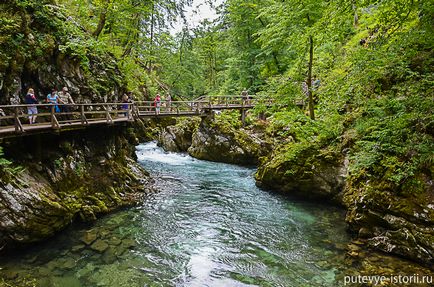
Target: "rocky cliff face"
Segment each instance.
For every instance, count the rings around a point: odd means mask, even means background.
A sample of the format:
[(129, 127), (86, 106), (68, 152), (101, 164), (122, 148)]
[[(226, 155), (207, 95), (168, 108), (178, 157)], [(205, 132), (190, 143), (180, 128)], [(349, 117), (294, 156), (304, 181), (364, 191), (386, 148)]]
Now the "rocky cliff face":
[(360, 238), (364, 239), (367, 245), (371, 247), (385, 252), (399, 255), (425, 264), (429, 266), (434, 266), (434, 206), (433, 202), (434, 194), (432, 189), (424, 193), (413, 194), (411, 190), (406, 193), (398, 193), (389, 189), (383, 185), (377, 185), (373, 182), (365, 184), (356, 183), (349, 181), (349, 186), (345, 191), (343, 201), (347, 209), (346, 219), (351, 229)]
[(59, 89), (64, 86), (68, 87), (72, 96), (76, 102), (112, 102), (119, 99), (119, 94), (123, 91), (125, 84), (114, 57), (108, 53), (96, 51), (89, 36), (83, 32), (80, 26), (67, 16), (63, 8), (56, 5), (56, 1), (49, 0), (39, 1), (28, 1), (20, 4), (19, 1), (8, 0), (0, 2), (0, 104), (20, 103), (28, 88), (34, 88), (38, 100), (43, 101), (48, 93), (55, 87)]
[(3, 143), (6, 158), (13, 159), (14, 166), (19, 166), (18, 171), (2, 168), (0, 186), (0, 247), (6, 249), (12, 247), (18, 243), (28, 243), (41, 240), (53, 235), (76, 219), (84, 221), (94, 220), (97, 216), (124, 206), (135, 204), (139, 199), (151, 190), (148, 186), (150, 180), (148, 174), (136, 163), (134, 145), (137, 140), (133, 132), (122, 127), (111, 127), (109, 132), (106, 128), (89, 129), (78, 131), (65, 132), (60, 135), (45, 134), (19, 138)]
[(185, 152), (189, 149), (192, 144), (193, 135), (197, 130), (200, 123), (200, 119), (196, 118), (189, 118), (187, 119), (181, 119), (174, 125), (170, 125), (162, 129), (159, 135), (159, 143), (166, 151), (177, 152)]

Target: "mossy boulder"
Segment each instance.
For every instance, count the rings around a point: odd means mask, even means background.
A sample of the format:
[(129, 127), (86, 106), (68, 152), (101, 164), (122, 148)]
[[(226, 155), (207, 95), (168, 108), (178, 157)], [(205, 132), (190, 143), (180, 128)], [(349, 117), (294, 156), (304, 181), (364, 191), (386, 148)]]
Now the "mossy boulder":
[(211, 118), (204, 118), (197, 129), (192, 138), (192, 143), (187, 152), (192, 156), (199, 159), (221, 162), (245, 165), (253, 165), (258, 164), (260, 158), (269, 152), (271, 148), (270, 144), (262, 138), (253, 132), (242, 128), (237, 128), (223, 121), (214, 120)]
[[(287, 146), (278, 148), (268, 157), (264, 157), (255, 176), (258, 186), (275, 190), (307, 199), (332, 201), (340, 204), (347, 174), (347, 168), (348, 160), (343, 156), (333, 154), (332, 156), (328, 151), (321, 150), (314, 145), (304, 145), (301, 143), (295, 143), (288, 148), (294, 149), (288, 152)], [(298, 153), (293, 151), (298, 149)]]
[(166, 151), (177, 152), (185, 152), (189, 149), (192, 144), (193, 135), (196, 131), (200, 123), (200, 119), (196, 118), (187, 118), (185, 119), (178, 120), (176, 125), (172, 125), (162, 129), (159, 136), (159, 143)]

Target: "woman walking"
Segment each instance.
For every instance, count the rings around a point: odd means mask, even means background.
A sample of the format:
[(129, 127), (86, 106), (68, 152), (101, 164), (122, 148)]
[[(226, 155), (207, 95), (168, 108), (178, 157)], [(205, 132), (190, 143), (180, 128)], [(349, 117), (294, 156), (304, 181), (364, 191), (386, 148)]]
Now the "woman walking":
[(154, 100), (155, 111), (156, 115), (159, 115), (160, 114), (161, 102), (161, 98), (160, 94), (157, 94)]
[(29, 118), (29, 122), (30, 124), (34, 124), (36, 121), (37, 116), (38, 112), (36, 105), (38, 102), (36, 98), (34, 93), (34, 89), (30, 88), (29, 89), (25, 97), (25, 104), (29, 105), (27, 106)]

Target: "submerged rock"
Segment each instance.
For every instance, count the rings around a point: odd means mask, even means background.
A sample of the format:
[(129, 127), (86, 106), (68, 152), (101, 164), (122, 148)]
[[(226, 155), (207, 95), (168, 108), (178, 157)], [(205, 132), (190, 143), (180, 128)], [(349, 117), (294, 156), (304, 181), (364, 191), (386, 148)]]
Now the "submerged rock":
[(91, 249), (100, 253), (104, 252), (109, 246), (108, 243), (102, 240), (96, 240), (90, 247)]
[(87, 245), (89, 245), (93, 243), (97, 238), (97, 232), (95, 231), (89, 230), (91, 231), (86, 231), (80, 239), (81, 241)]
[(106, 241), (110, 244), (108, 245), (116, 246), (121, 244), (122, 240), (116, 237), (112, 237), (110, 238)]

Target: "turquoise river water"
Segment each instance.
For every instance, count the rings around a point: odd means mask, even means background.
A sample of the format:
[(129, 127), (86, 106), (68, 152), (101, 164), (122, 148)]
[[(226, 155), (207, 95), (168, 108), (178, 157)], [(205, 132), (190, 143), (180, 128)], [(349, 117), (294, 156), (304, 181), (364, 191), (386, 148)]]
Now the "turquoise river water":
[(346, 269), (344, 262), (345, 246), (349, 241), (345, 228), (343, 211), (326, 206), (297, 201), (256, 188), (253, 176), (255, 169), (197, 160), (183, 154), (166, 153), (154, 143), (146, 143), (137, 147), (138, 160), (155, 179), (155, 186), (160, 192), (149, 197), (139, 206), (114, 213), (99, 220), (93, 225), (74, 225), (60, 235), (21, 254), (17, 254), (1, 263), (0, 277), (19, 280), (24, 278), (36, 286), (76, 287), (83, 286), (131, 287), (140, 286), (340, 286)]

